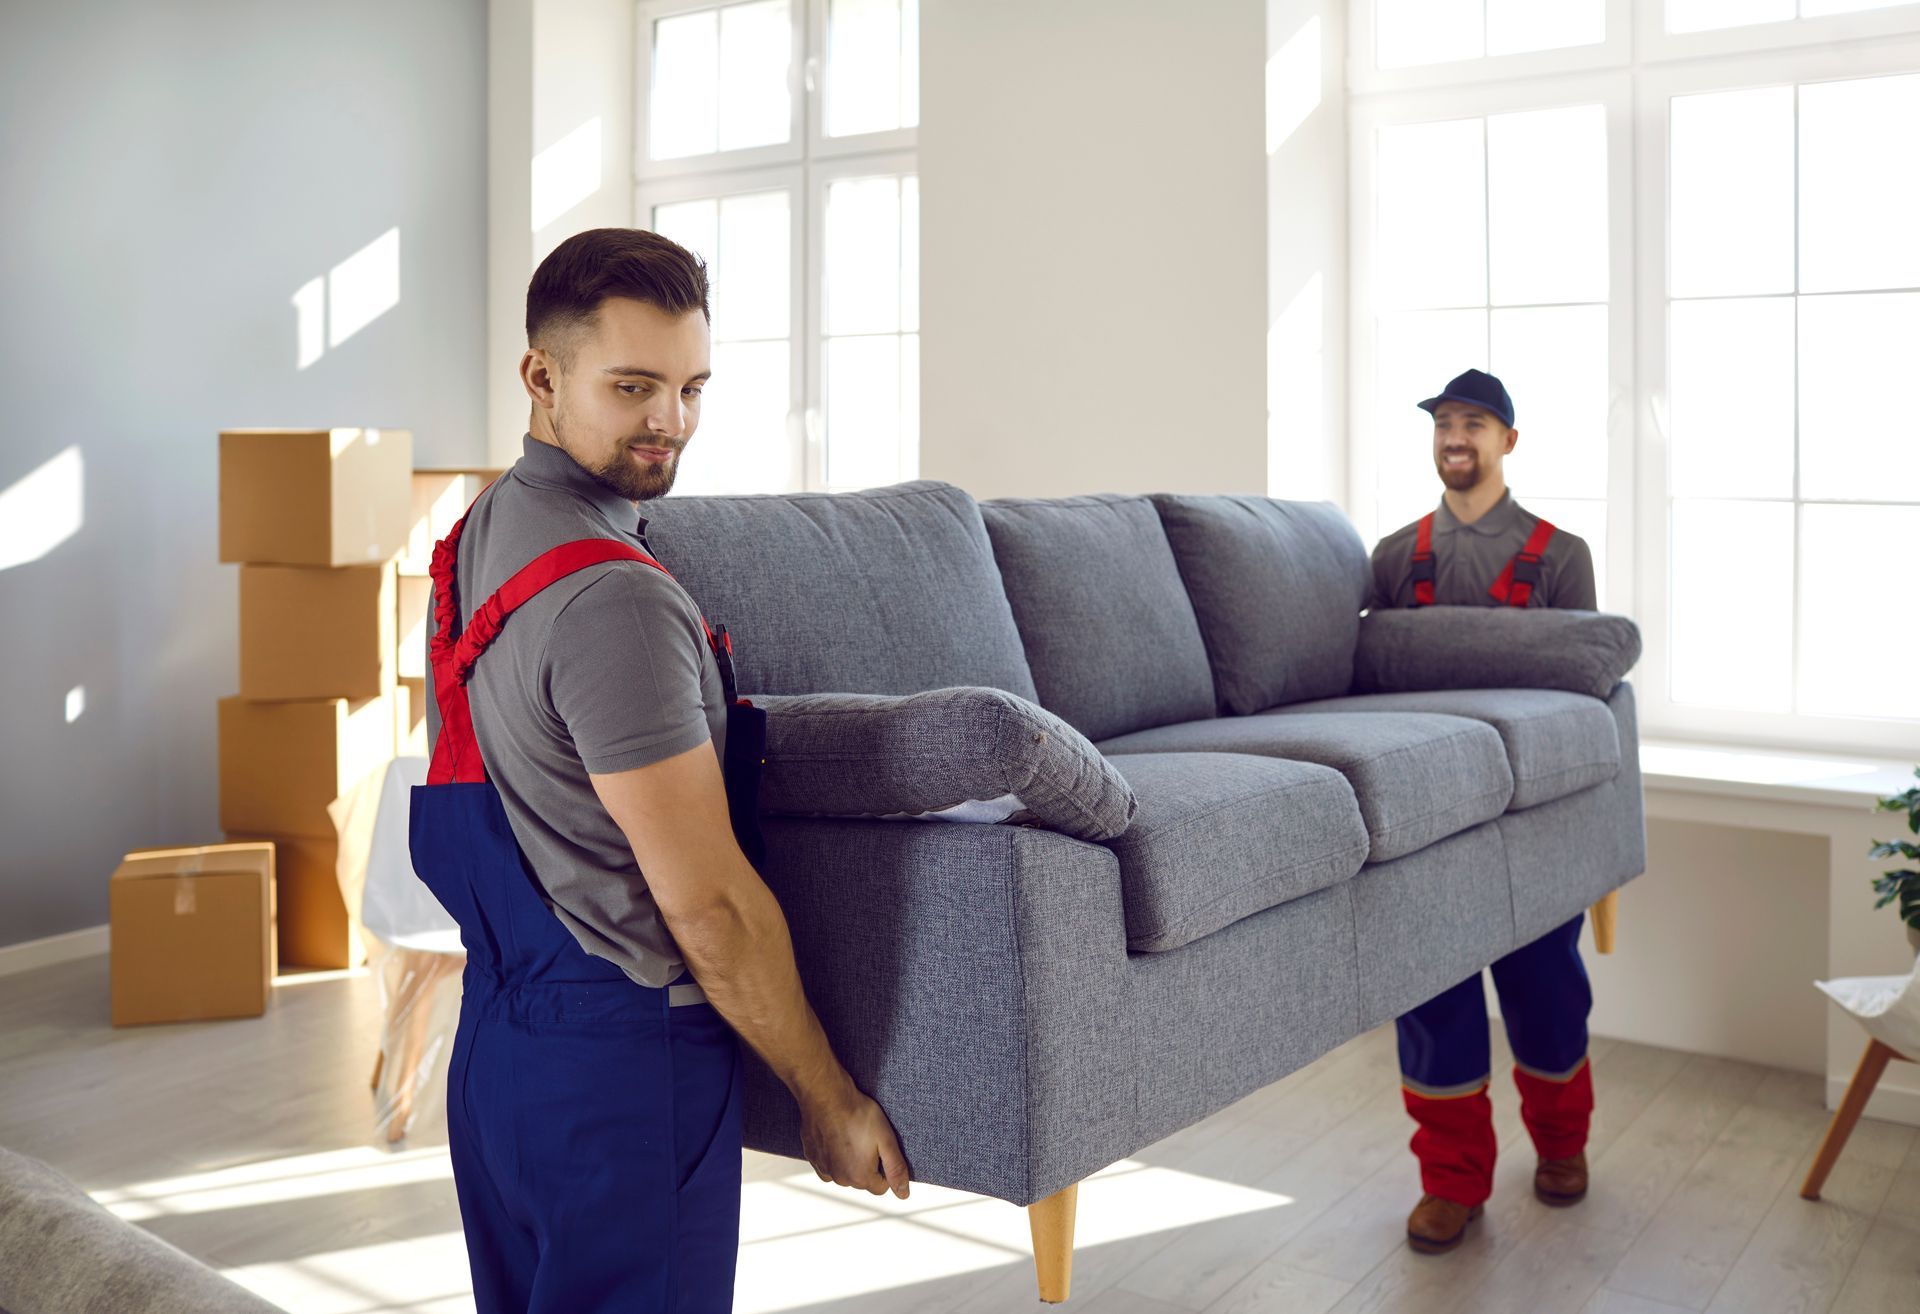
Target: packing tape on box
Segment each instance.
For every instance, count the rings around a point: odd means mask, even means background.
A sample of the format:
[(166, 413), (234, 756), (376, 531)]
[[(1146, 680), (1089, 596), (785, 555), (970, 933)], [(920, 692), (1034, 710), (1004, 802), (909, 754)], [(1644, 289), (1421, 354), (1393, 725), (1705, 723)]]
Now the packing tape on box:
[(176, 886), (174, 898), (174, 912), (176, 916), (194, 915), (197, 910), (197, 881), (192, 875), (183, 875)]
[(178, 861), (175, 874), (184, 877), (196, 876), (202, 873), (204, 869), (205, 857), (204, 853), (196, 852), (188, 856), (182, 856)]

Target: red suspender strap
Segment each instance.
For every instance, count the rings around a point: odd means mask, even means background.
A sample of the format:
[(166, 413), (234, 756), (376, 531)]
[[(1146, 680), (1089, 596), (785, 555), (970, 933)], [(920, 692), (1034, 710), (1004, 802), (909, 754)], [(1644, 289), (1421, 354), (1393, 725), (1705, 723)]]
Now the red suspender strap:
[(1411, 569), (1415, 606), (1432, 606), (1435, 598), (1435, 570), (1432, 546), (1432, 533), (1435, 516), (1430, 512), (1418, 521)]
[(1489, 593), (1498, 601), (1517, 607), (1526, 607), (1540, 578), (1540, 565), (1544, 551), (1556, 532), (1554, 525), (1542, 518), (1538, 523), (1518, 554), (1508, 562), (1490, 588)]
[[(429, 772), (428, 784), (477, 783), (487, 778), (473, 729), (467, 687), (473, 667), (514, 612), (548, 586), (580, 570), (610, 561), (636, 561), (670, 575), (664, 566), (646, 553), (616, 540), (595, 538), (570, 542), (551, 549), (520, 570), (475, 612), (462, 633), (454, 635), (460, 613), (457, 592), (457, 550), (465, 518), (435, 548), (431, 569), (436, 602), (435, 626), (429, 649), (442, 724)], [(708, 644), (716, 642), (708, 629)]]

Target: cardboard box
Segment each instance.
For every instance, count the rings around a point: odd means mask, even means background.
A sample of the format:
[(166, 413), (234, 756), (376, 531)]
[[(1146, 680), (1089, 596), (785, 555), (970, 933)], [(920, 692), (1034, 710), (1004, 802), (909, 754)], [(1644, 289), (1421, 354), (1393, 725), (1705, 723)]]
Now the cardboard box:
[(229, 842), (269, 842), (276, 855), (278, 958), (283, 967), (338, 969), (359, 966), (367, 957), (361, 926), (347, 908), (337, 875), (338, 842), (333, 839), (228, 834)]
[(396, 734), (395, 696), (390, 693), (357, 702), (341, 699), (265, 702), (229, 697), (219, 702), (220, 825), (227, 832), (332, 840), (336, 832), (326, 807), (368, 774), (393, 758)]
[(397, 752), (397, 756), (430, 757), (427, 729), (427, 686), (425, 680), (402, 677), (401, 694), (404, 698), (404, 713)]
[(397, 581), (397, 670), (399, 678), (423, 680), (427, 669), (427, 648), (431, 627), (428, 609), (432, 581), (422, 576), (402, 576)]
[(447, 535), (486, 486), (505, 472), (497, 469), (430, 469), (413, 471), (411, 487), (411, 506), (406, 547), (400, 562), (401, 574), (424, 577), (429, 575), (433, 546)]
[(397, 576), (390, 564), (338, 568), (245, 564), (240, 567), (240, 696), (255, 700), (364, 699), (388, 693), (396, 686)]
[(248, 843), (138, 851), (128, 854), (110, 878), (111, 1021), (114, 1026), (262, 1015), (276, 972), (274, 847)]
[(220, 561), (319, 566), (376, 565), (390, 560), (407, 545), (412, 440), (407, 430), (347, 429), (324, 430), (233, 430), (220, 433)]

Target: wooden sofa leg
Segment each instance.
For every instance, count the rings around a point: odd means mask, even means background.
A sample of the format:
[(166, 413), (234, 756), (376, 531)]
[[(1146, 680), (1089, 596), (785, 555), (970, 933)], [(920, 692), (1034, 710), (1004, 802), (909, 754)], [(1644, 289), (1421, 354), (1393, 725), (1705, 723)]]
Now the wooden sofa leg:
[(1802, 1199), (1819, 1201), (1822, 1188), (1890, 1059), (1898, 1057), (1895, 1051), (1876, 1039), (1870, 1042), (1860, 1061), (1822, 1142), (1814, 1164), (1801, 1189)]
[(1619, 892), (1616, 888), (1591, 907), (1591, 917), (1596, 951), (1602, 954), (1614, 953)]
[(1077, 1195), (1077, 1183), (1028, 1207), (1040, 1301), (1058, 1304), (1067, 1300), (1070, 1293)]

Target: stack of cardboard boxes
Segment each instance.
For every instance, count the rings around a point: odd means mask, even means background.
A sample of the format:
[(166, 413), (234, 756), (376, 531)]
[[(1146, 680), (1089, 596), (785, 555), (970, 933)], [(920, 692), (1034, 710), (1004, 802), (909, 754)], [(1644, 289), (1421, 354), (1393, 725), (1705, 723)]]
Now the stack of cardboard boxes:
[(413, 718), (397, 668), (397, 559), (409, 542), (411, 435), (397, 430), (231, 430), (220, 435), (220, 561), (240, 564), (240, 691), (219, 704), (220, 823), (230, 841), (272, 841), (276, 855), (278, 950), (282, 964), (327, 968), (352, 967), (364, 959), (364, 947), (341, 892), (337, 871), (338, 841), (328, 805), (392, 759)]

